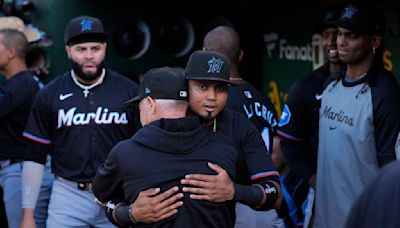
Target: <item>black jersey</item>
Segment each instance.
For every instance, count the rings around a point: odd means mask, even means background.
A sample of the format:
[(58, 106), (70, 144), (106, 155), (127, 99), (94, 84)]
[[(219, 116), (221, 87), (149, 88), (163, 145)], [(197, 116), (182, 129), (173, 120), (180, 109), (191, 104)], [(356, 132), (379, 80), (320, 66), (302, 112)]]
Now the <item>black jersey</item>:
[(22, 135), (24, 129), (28, 118), (30, 109), (34, 98), (39, 89), (39, 84), (38, 80), (31, 71), (27, 70), (21, 72), (4, 82), (4, 84), (0, 86), (0, 160), (15, 158), (20, 159), (24, 157), (27, 147), (25, 140)]
[(277, 122), (277, 118), (276, 111), (273, 105), (269, 99), (252, 85), (248, 83), (242, 83), (244, 84), (239, 84), (229, 87), (229, 94), (227, 103), (227, 107), (232, 110), (238, 112), (245, 114), (255, 125), (261, 134), (264, 141), (269, 152), (271, 152), (272, 146), (273, 137), (276, 133)]
[(227, 137), (228, 137), (232, 145), (240, 152), (237, 165), (236, 178), (234, 182), (247, 185), (254, 183), (256, 181), (264, 181), (271, 180), (279, 183), (279, 173), (276, 171), (269, 154), (266, 154), (265, 145), (256, 128), (243, 114), (235, 112), (227, 108), (225, 108), (216, 118), (216, 132), (210, 131), (210, 134), (217, 140), (223, 141)]
[(293, 84), (289, 90), (287, 99), (278, 126), (277, 134), (281, 136), (282, 151), (291, 168), (299, 175), (308, 181), (316, 172), (317, 155), (318, 145), (318, 133), (319, 113), (320, 101), (325, 81), (330, 75), (329, 62)]
[[(83, 90), (74, 83), (70, 71), (57, 78), (40, 91), (35, 99), (24, 135), (33, 142), (26, 159), (41, 162), (45, 162), (45, 156), (51, 149), (52, 161), (52, 169), (55, 175), (77, 182), (89, 182), (94, 176), (99, 165), (104, 162), (108, 154), (116, 143), (133, 135), (137, 127), (137, 111), (126, 106), (125, 102), (137, 95), (137, 85), (128, 79), (108, 69), (102, 83), (91, 89), (88, 98), (84, 96)], [(39, 145), (49, 145), (46, 147), (36, 147)], [(44, 148), (46, 153), (42, 152)]]

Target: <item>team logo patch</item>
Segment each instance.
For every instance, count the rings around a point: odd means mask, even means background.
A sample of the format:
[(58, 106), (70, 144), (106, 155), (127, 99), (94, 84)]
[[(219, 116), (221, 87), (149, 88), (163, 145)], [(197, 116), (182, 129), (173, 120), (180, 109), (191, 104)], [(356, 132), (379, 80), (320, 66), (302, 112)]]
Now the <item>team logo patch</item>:
[(358, 10), (357, 8), (352, 5), (348, 5), (350, 6), (346, 7), (342, 16), (342, 18), (345, 18), (350, 19), (355, 15)]
[(212, 57), (212, 59), (208, 61), (208, 64), (209, 68), (207, 72), (208, 73), (215, 73), (219, 74), (221, 71), (222, 67), (224, 63), (224, 61), (220, 59), (216, 59), (215, 57)]
[(248, 99), (252, 99), (252, 95), (250, 91), (244, 91), (245, 98), (246, 96)]
[(150, 94), (151, 92), (151, 90), (147, 87), (146, 87), (144, 92), (146, 93), (144, 94)]
[(281, 115), (279, 124), (277, 125), (280, 127), (285, 125), (289, 123), (291, 117), (291, 113), (289, 107), (285, 104), (283, 111)]
[(87, 31), (91, 31), (93, 28), (93, 21), (85, 18), (80, 22), (81, 28), (81, 30), (82, 32)]

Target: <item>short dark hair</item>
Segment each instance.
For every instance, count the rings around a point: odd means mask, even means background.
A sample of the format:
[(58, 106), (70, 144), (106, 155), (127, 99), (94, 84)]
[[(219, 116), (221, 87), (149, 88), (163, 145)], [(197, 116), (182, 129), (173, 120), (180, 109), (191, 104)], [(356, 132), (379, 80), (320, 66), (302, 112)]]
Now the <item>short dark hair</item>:
[(17, 56), (22, 59), (25, 59), (26, 53), (27, 53), (29, 44), (27, 39), (25, 35), (21, 32), (17, 30), (13, 29), (2, 29), (4, 30), (0, 30), (0, 34), (4, 35), (3, 36), (2, 43), (6, 48), (10, 49), (14, 48), (16, 51)]

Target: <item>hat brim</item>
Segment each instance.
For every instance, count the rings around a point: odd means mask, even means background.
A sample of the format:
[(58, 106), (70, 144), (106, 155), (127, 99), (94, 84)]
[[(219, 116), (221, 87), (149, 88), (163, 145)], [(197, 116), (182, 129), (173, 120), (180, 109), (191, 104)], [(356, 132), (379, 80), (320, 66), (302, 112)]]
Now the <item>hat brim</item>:
[(142, 97), (138, 95), (138, 96), (135, 97), (125, 102), (125, 104), (130, 104), (135, 103), (136, 104), (140, 102), (141, 99), (142, 101), (143, 97)]
[(212, 81), (216, 81), (223, 82), (228, 84), (232, 84), (232, 82), (228, 80), (219, 78), (211, 77), (186, 77), (187, 80), (199, 80)]
[(336, 28), (338, 27), (336, 23), (332, 22), (333, 23), (322, 23), (315, 25), (313, 29), (314, 29), (314, 31), (318, 33), (322, 33), (323, 31), (324, 30), (328, 28)]
[(358, 34), (369, 34), (367, 35), (376, 34), (374, 33), (378, 34), (378, 32), (371, 31), (371, 29), (365, 28), (361, 25), (359, 24), (355, 24), (348, 21), (340, 21), (336, 24), (338, 24), (338, 27), (350, 30), (352, 32)]
[(29, 43), (35, 42), (40, 40), (41, 38), (40, 32), (38, 30), (30, 28), (25, 27), (23, 31), (22, 31), (26, 37)]
[(108, 34), (106, 33), (81, 33), (83, 34), (78, 34), (74, 36), (71, 36), (66, 42), (67, 45), (73, 45), (81, 43), (90, 42), (106, 42), (108, 37)]

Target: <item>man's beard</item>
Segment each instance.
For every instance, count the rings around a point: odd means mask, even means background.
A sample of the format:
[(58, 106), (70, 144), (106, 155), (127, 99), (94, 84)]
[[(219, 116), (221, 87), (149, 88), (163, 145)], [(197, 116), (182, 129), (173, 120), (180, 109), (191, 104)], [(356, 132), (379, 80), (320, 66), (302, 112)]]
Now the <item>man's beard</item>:
[(89, 81), (93, 80), (97, 78), (101, 75), (103, 66), (103, 61), (98, 65), (95, 73), (89, 73), (91, 74), (86, 73), (83, 71), (83, 67), (77, 62), (71, 59), (70, 60), (72, 69), (77, 76), (78, 77), (84, 80)]

